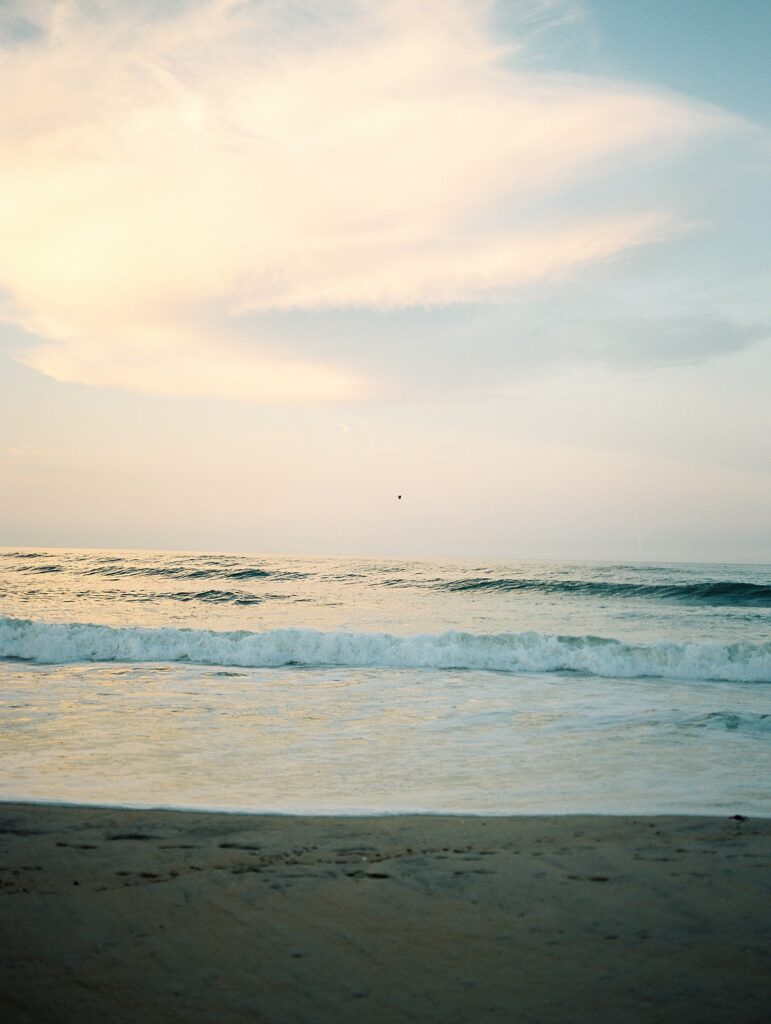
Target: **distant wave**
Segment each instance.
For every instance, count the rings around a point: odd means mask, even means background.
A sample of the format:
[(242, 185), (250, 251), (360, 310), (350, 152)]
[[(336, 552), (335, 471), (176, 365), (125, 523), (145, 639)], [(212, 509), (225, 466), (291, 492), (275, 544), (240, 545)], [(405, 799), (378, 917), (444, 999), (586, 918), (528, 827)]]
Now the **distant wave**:
[(542, 593), (575, 594), (601, 598), (628, 597), (664, 599), (715, 604), (751, 605), (757, 607), (771, 607), (771, 586), (740, 581), (706, 581), (686, 583), (653, 584), (583, 580), (545, 580), (522, 578), (499, 578), (478, 577), (436, 582), (437, 588), (451, 592), (461, 592), (498, 591), (502, 592), (535, 591)]
[(261, 632), (178, 629), (121, 628), (77, 623), (58, 624), (0, 617), (0, 657), (53, 664), (89, 661), (150, 662), (188, 662), (197, 664), (247, 667), (320, 666), (467, 669), (544, 673), (572, 671), (607, 677), (646, 677), (712, 681), (771, 682), (771, 644), (700, 642), (634, 644), (592, 636), (553, 636), (535, 632), (491, 635), (450, 632), (435, 635), (397, 636), (379, 633), (324, 632), (296, 629), (279, 629)]
[(220, 556), (197, 556), (193, 561), (170, 560), (157, 563), (113, 557), (81, 558), (78, 562), (64, 561), (51, 554), (14, 552), (4, 556), (21, 560), (12, 569), (20, 574), (36, 576), (62, 575), (83, 578), (103, 578), (116, 581), (137, 577), (172, 581), (250, 583), (288, 582), (313, 579), (329, 582), (364, 584), (375, 588), (431, 590), (461, 595), (496, 594), (549, 595), (598, 599), (643, 599), (728, 607), (771, 608), (771, 583), (731, 579), (685, 579), (650, 578), (649, 573), (662, 574), (660, 569), (646, 569), (644, 578), (640, 579), (640, 568), (626, 567), (626, 573), (636, 572), (637, 579), (602, 579), (587, 570), (587, 578), (582, 578), (576, 569), (567, 577), (498, 576), (486, 575), (452, 577), (413, 575), (404, 565), (374, 566), (367, 572), (357, 570), (349, 573), (327, 572), (316, 567), (304, 571), (274, 564), (267, 567)]
[(187, 603), (230, 604), (242, 606), (262, 603), (268, 595), (256, 595), (241, 591), (226, 591), (213, 589), (199, 592), (183, 591), (165, 594), (152, 595), (152, 600), (173, 600)]
[(113, 579), (125, 577), (144, 577), (187, 580), (224, 580), (245, 581), (254, 579), (289, 580), (306, 578), (308, 574), (302, 572), (278, 570), (267, 570), (260, 568), (242, 568), (224, 567), (198, 568), (183, 566), (104, 565), (83, 570), (82, 575), (95, 576), (102, 576)]
[(34, 559), (51, 557), (51, 555), (45, 552), (34, 552), (12, 551), (0, 552), (0, 557), (4, 558), (23, 559), (29, 560)]
[[(152, 605), (158, 602), (170, 601), (192, 604), (196, 603), (243, 606), (255, 605), (274, 600), (282, 601), (289, 600), (297, 603), (305, 600), (300, 597), (294, 597), (290, 594), (272, 593), (255, 594), (241, 590), (223, 590), (215, 589), (165, 592), (126, 590), (117, 591), (89, 589), (74, 592), (70, 595), (76, 599), (85, 601), (130, 602)], [(31, 589), (26, 592), (28, 597), (35, 598), (48, 595), (47, 591), (40, 589)]]
[(36, 564), (24, 564), (17, 567), (17, 571), (27, 574), (71, 573), (76, 576), (87, 577), (102, 577), (113, 579), (136, 577), (187, 580), (222, 580), (245, 581), (256, 579), (266, 579), (285, 581), (307, 578), (309, 574), (304, 572), (278, 569), (268, 570), (256, 567), (200, 567), (180, 565), (140, 565), (123, 563), (119, 560), (110, 559), (82, 569), (73, 566), (56, 563)]
[[(63, 566), (53, 563), (40, 565), (38, 564), (24, 565), (18, 570), (28, 573), (41, 574), (56, 573), (66, 571)], [(22, 557), (33, 557), (31, 556), (19, 556)]]

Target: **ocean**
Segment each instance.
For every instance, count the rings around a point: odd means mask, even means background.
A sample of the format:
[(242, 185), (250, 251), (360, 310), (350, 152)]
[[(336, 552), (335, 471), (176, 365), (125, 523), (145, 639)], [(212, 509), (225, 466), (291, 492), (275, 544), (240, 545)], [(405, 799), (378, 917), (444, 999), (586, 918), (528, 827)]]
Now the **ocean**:
[(771, 567), (756, 565), (636, 564), (325, 558), (170, 552), (0, 549), (0, 798), (14, 800), (320, 814), (431, 812), (503, 814), (558, 813), (673, 813), (771, 815)]

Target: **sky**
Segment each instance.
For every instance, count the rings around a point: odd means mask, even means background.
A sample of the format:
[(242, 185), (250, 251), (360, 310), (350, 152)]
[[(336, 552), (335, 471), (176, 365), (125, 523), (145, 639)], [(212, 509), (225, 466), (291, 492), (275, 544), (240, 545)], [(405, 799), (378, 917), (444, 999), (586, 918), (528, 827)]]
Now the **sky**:
[(98, 547), (377, 556), (771, 562), (771, 322), (768, 241), (771, 226), (770, 7), (764, 0), (489, 0), (0, 0), (0, 110), (0, 545)]

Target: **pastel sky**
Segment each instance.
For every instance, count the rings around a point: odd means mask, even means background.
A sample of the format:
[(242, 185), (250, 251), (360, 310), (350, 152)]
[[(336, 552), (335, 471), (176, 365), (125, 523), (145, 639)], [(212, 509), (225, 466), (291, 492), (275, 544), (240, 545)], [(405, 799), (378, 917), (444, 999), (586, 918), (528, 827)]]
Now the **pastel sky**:
[(6, 0), (0, 3), (0, 443), (0, 545), (160, 548), (320, 554), (771, 562), (771, 333), (769, 233), (771, 226), (771, 6), (764, 0), (215, 0)]

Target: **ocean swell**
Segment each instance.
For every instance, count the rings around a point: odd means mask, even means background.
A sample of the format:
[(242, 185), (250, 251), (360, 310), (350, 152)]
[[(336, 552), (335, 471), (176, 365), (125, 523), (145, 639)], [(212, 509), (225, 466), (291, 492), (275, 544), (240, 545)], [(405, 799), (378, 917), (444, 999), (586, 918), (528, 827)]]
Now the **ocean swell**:
[(433, 635), (397, 636), (380, 633), (325, 632), (302, 629), (277, 629), (261, 632), (160, 628), (114, 627), (75, 623), (53, 623), (0, 617), (0, 657), (50, 664), (78, 662), (185, 662), (206, 665), (253, 667), (305, 666), (309, 667), (477, 669), (510, 672), (578, 672), (604, 677), (626, 678), (645, 677), (708, 681), (771, 682), (771, 644), (701, 642), (681, 643), (666, 641), (635, 644), (593, 636), (559, 636), (530, 632), (487, 635), (451, 632)]
[(684, 583), (662, 583), (652, 584), (628, 582), (566, 579), (560, 580), (517, 578), (472, 577), (458, 580), (438, 581), (435, 585), (440, 589), (450, 592), (532, 592), (579, 595), (600, 598), (643, 598), (703, 603), (708, 604), (771, 607), (771, 586), (742, 581), (707, 580)]
[[(134, 565), (119, 565), (105, 564), (83, 570), (83, 576), (102, 576), (112, 579), (120, 579), (124, 577), (145, 577), (176, 580), (228, 580), (243, 581), (268, 579), (286, 581), (306, 578), (307, 573), (283, 570), (269, 570), (253, 567), (246, 568), (220, 567), (210, 567), (198, 568), (182, 565), (160, 566)], [(42, 568), (33, 570), (43, 572)]]

